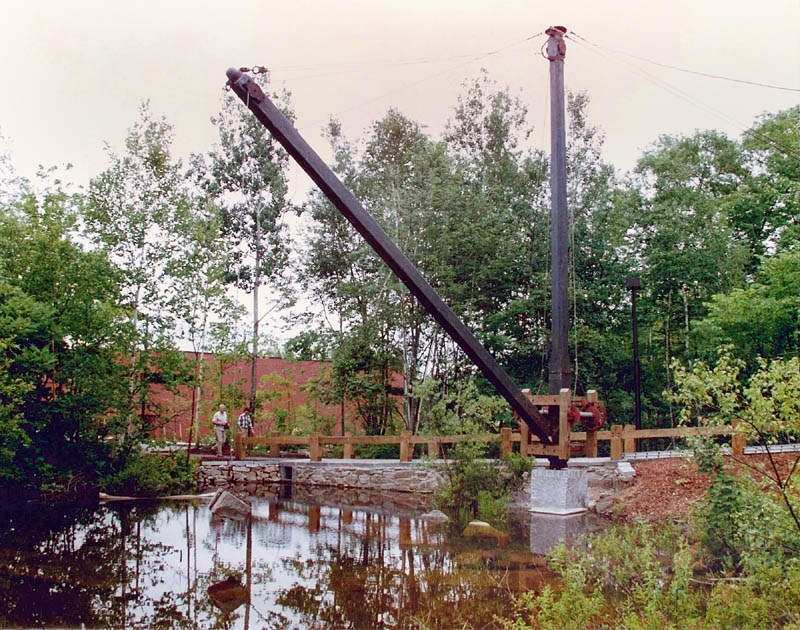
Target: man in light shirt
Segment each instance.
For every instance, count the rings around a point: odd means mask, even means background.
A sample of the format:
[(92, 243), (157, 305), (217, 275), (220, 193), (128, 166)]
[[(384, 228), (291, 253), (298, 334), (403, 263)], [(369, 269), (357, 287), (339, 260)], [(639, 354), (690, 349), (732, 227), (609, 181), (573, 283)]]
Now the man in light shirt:
[(214, 415), (212, 419), (212, 424), (214, 425), (216, 442), (216, 453), (218, 457), (222, 456), (223, 447), (226, 440), (226, 431), (228, 423), (228, 419), (225, 406), (224, 404), (220, 404), (219, 409)]

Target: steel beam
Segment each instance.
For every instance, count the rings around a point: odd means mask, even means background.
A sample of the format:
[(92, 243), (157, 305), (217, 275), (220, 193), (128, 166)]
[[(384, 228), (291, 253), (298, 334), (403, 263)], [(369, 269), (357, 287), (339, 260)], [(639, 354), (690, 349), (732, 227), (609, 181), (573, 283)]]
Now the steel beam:
[(227, 70), (228, 85), (303, 169), (334, 205), (354, 227), (431, 315), (460, 347), (544, 444), (552, 444), (547, 421), (466, 326), (447, 305), (372, 217), (264, 93), (255, 81), (237, 68)]

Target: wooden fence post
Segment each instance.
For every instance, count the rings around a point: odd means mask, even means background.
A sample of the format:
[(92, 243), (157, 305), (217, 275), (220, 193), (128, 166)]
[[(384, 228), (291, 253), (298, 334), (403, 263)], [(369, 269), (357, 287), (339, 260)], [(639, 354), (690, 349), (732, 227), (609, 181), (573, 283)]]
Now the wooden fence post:
[(238, 460), (242, 460), (246, 458), (247, 454), (245, 445), (244, 445), (241, 433), (237, 431), (234, 440), (234, 448), (235, 458)]
[(404, 462), (411, 461), (412, 455), (410, 440), (410, 432), (406, 431), (402, 431), (400, 439), (400, 453), (399, 455), (400, 461)]
[(733, 456), (743, 456), (747, 440), (745, 435), (739, 432), (737, 429), (740, 424), (740, 420), (737, 419), (732, 421), (733, 430), (731, 447)]
[[(280, 457), (280, 444), (276, 442), (270, 444), (270, 457)], [(273, 431), (271, 435), (274, 437), (278, 437), (278, 433)]]
[(528, 456), (529, 434), (529, 428), (527, 424), (519, 418), (518, 420), (520, 432), (520, 454), (526, 457)]
[(598, 446), (597, 435), (596, 431), (586, 431), (585, 454), (586, 457), (595, 458), (597, 457), (598, 450)]
[(505, 427), (500, 429), (501, 439), (501, 455), (504, 456), (510, 455), (512, 452), (512, 443), (511, 439), (512, 435), (512, 431), (511, 428)]
[(343, 454), (343, 458), (348, 459), (353, 458), (353, 444), (350, 440), (352, 437), (352, 433), (347, 432), (343, 435), (346, 439), (344, 445)]
[(428, 440), (427, 445), (427, 453), (429, 458), (435, 459), (439, 459), (439, 445), (438, 440), (432, 439), (433, 440)]
[[(635, 438), (631, 437), (625, 437), (624, 440), (623, 451), (626, 453), (632, 453), (636, 451)], [(635, 431), (635, 425), (631, 424), (625, 424), (624, 427), (624, 431), (627, 435), (630, 431), (631, 432)]]
[(620, 425), (611, 425), (611, 460), (618, 460), (622, 459), (623, 447), (622, 431), (623, 427)]
[(322, 460), (322, 450), (320, 442), (320, 433), (311, 433), (309, 441), (309, 453), (311, 461), (317, 462)]

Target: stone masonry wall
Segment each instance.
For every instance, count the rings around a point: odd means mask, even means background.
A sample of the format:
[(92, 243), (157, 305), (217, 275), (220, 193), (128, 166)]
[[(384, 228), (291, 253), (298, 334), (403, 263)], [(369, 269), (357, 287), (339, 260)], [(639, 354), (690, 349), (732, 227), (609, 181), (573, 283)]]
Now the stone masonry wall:
[(233, 485), (255, 485), (280, 482), (282, 478), (281, 467), (292, 467), (292, 483), (302, 485), (323, 486), (369, 490), (431, 493), (435, 491), (442, 479), (442, 474), (429, 468), (406, 464), (372, 466), (296, 463), (234, 462), (230, 465), (226, 462), (210, 461), (201, 463), (198, 474), (198, 482), (202, 491)]
[(231, 485), (247, 485), (280, 482), (281, 478), (280, 467), (276, 464), (265, 464), (261, 462), (235, 462), (231, 464), (225, 462), (210, 461), (201, 463), (198, 472), (198, 484), (201, 491), (206, 491)]
[[(394, 491), (425, 494), (433, 493), (444, 479), (444, 474), (428, 466), (415, 463), (311, 463), (307, 461), (266, 462), (262, 461), (236, 461), (232, 463), (216, 461), (206, 461), (201, 464), (198, 474), (198, 480), (201, 491), (231, 486), (257, 486), (280, 482), (282, 478), (281, 467), (292, 468), (292, 484), (321, 487), (350, 488), (367, 491)], [(627, 462), (620, 463), (608, 462), (603, 465), (587, 466), (588, 488), (587, 506), (592, 511), (605, 512), (611, 504), (614, 494), (631, 483), (635, 473)], [(530, 507), (529, 485), (527, 477), (522, 487), (511, 503), (519, 507)]]
[(431, 493), (435, 491), (442, 479), (441, 473), (429, 468), (399, 464), (391, 466), (375, 466), (365, 467), (344, 465), (333, 467), (326, 466), (322, 467), (306, 464), (302, 464), (294, 466), (293, 483), (310, 485), (358, 488), (369, 490), (387, 490), (404, 492)]

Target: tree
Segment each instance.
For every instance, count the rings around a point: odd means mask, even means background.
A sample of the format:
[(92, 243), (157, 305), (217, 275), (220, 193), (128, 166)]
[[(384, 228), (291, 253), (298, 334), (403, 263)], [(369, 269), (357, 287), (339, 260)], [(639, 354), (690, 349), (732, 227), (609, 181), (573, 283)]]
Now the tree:
[(703, 348), (708, 353), (724, 345), (732, 345), (734, 355), (744, 360), (748, 366), (756, 367), (758, 357), (771, 358), (800, 356), (800, 250), (795, 249), (782, 252), (774, 257), (765, 259), (758, 269), (755, 281), (745, 288), (735, 289), (729, 294), (714, 294), (708, 304), (708, 314), (694, 325)]
[[(261, 287), (269, 282), (282, 293), (279, 299), (286, 300), (288, 287), (280, 277), (287, 263), (289, 249), (286, 243), (284, 217), (293, 207), (287, 198), (287, 179), (288, 155), (250, 112), (244, 108), (231, 92), (225, 92), (221, 111), (212, 121), (219, 133), (219, 145), (208, 154), (207, 159), (197, 155), (193, 159), (193, 170), (203, 188), (216, 202), (220, 209), (222, 235), (229, 242), (227, 280), (253, 295), (250, 413), (254, 414), (256, 405), (256, 369), (260, 320), (265, 316), (259, 314)], [(291, 121), (294, 117), (289, 104), (288, 93), (272, 96), (278, 100), (284, 114)], [(269, 77), (262, 73), (263, 81), (265, 89)]]
[[(127, 367), (129, 432), (149, 431), (150, 427), (144, 427), (144, 413), (148, 403), (150, 375), (160, 371), (157, 364), (161, 359), (169, 359), (175, 319), (170, 300), (175, 288), (168, 270), (171, 262), (177, 260), (181, 253), (178, 241), (187, 206), (187, 200), (182, 188), (181, 164), (171, 158), (172, 127), (162, 118), (156, 119), (145, 101), (140, 108), (139, 119), (128, 132), (123, 155), (108, 149), (110, 167), (90, 182), (88, 199), (83, 214), (89, 238), (109, 257), (118, 270), (123, 303), (129, 314), (128, 362)], [(137, 406), (141, 409), (137, 420), (136, 412)]]
[(718, 132), (706, 131), (687, 137), (663, 137), (638, 161), (634, 183), (640, 202), (631, 236), (631, 249), (640, 251), (643, 281), (647, 288), (652, 313), (642, 313), (653, 335), (660, 336), (664, 343), (647, 344), (645, 360), (653, 361), (649, 372), (657, 370), (670, 384), (668, 367), (674, 357), (693, 351), (691, 321), (706, 314), (705, 302), (715, 293), (727, 292), (743, 284), (748, 256), (747, 247), (737, 236), (728, 212), (730, 196), (740, 188), (748, 175), (739, 145)]
[(742, 146), (744, 155), (750, 174), (741, 190), (731, 198), (729, 212), (734, 229), (748, 245), (751, 255), (747, 270), (753, 272), (763, 255), (776, 249), (785, 249), (800, 241), (800, 228), (798, 224), (800, 189), (800, 154), (797, 149), (800, 144), (800, 106), (772, 114), (764, 114), (744, 135)]
[(180, 239), (176, 245), (180, 248), (180, 256), (174, 257), (167, 263), (167, 271), (176, 289), (170, 297), (170, 305), (181, 328), (181, 335), (191, 342), (194, 355), (194, 384), (192, 394), (191, 419), (189, 444), (193, 435), (199, 445), (199, 412), (204, 382), (206, 378), (206, 363), (204, 358), (207, 351), (209, 336), (209, 328), (212, 323), (233, 322), (238, 314), (226, 291), (225, 275), (228, 265), (228, 254), (222, 234), (220, 211), (213, 202), (204, 196), (196, 195), (191, 198), (187, 214), (182, 219)]
[(118, 274), (102, 251), (86, 252), (72, 240), (80, 198), (63, 191), (57, 183), (43, 193), (27, 192), (12, 205), (0, 209), (0, 322), (0, 475), (5, 481), (36, 488), (46, 483), (63, 483), (74, 475), (96, 476), (108, 469), (111, 445), (104, 438), (114, 432), (126, 400), (122, 366), (118, 359), (126, 338), (122, 323), (123, 313), (119, 306)]

